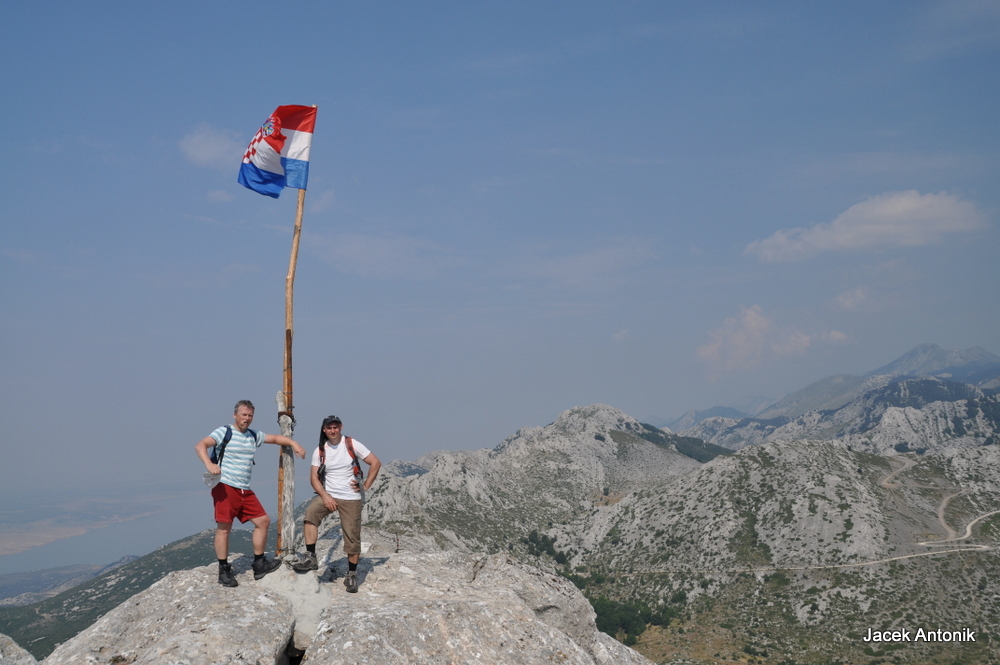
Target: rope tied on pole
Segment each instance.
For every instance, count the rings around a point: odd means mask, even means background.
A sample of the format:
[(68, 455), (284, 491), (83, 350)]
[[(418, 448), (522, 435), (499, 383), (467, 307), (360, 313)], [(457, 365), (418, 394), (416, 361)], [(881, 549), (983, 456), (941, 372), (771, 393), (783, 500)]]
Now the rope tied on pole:
[(297, 423), (297, 422), (291, 409), (286, 410), (278, 411), (277, 417), (277, 421), (280, 426), (282, 416), (286, 416), (290, 421), (290, 426), (293, 431)]

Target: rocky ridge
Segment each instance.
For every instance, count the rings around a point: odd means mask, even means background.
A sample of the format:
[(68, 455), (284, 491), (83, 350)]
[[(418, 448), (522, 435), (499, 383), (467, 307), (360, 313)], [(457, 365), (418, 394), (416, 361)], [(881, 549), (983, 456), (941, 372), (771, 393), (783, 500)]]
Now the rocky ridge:
[[(650, 661), (596, 629), (593, 608), (574, 586), (564, 579), (520, 563), (505, 555), (472, 555), (453, 552), (388, 553), (368, 540), (360, 571), (360, 592), (348, 595), (337, 579), (346, 572), (346, 560), (338, 557), (339, 537), (321, 538), (317, 552), (332, 566), (320, 576), (313, 573), (299, 575), (284, 567), (260, 581), (253, 581), (248, 557), (239, 556), (232, 561), (241, 585), (231, 590), (216, 584), (216, 565), (175, 572), (105, 615), (94, 625), (58, 647), (42, 663), (56, 665), (83, 662), (110, 665), (143, 664), (285, 664), (293, 660), (319, 665), (375, 663), (388, 665), (418, 663), (540, 664), (555, 662), (584, 665), (641, 665)], [(18, 665), (36, 662), (18, 653)], [(376, 533), (380, 543), (390, 542)]]
[(931, 377), (897, 380), (887, 376), (877, 376), (866, 380), (861, 395), (837, 409), (810, 411), (796, 418), (746, 418), (738, 420), (718, 417), (707, 419), (680, 434), (695, 437), (732, 450), (768, 442), (813, 439), (835, 440), (847, 447), (883, 455), (914, 450), (925, 451), (956, 447), (976, 447), (1000, 442), (1000, 395), (969, 384), (951, 382)]
[[(1000, 651), (987, 634), (1000, 618), (1000, 557), (1000, 446), (982, 446), (983, 437), (948, 435), (942, 423), (940, 440), (895, 438), (929, 446), (923, 455), (897, 453), (895, 446), (869, 447), (887, 454), (860, 449), (859, 439), (763, 441), (726, 456), (657, 474), (643, 464), (626, 463), (652, 453), (642, 425), (603, 405), (569, 410), (548, 427), (523, 429), (491, 453), (479, 453), (480, 464), (492, 458), (507, 464), (510, 481), (525, 490), (524, 506), (507, 496), (506, 508), (524, 515), (531, 497), (542, 496), (530, 517), (516, 522), (521, 534), (536, 527), (539, 536), (528, 540), (512, 529), (507, 550), (572, 579), (593, 602), (605, 597), (650, 608), (671, 620), (642, 634), (635, 647), (660, 662), (737, 662), (751, 654), (765, 662), (855, 662), (872, 654), (891, 654), (861, 641), (868, 626), (974, 626), (983, 639), (972, 645), (920, 645), (909, 648), (918, 663), (1000, 662)], [(462, 467), (471, 457), (450, 453), (432, 455), (431, 469), (405, 484), (386, 484), (376, 516), (388, 523), (408, 521), (432, 530), (446, 524), (432, 508), (438, 503), (462, 506), (489, 499), (495, 489), (479, 467)], [(867, 399), (843, 414), (848, 426), (877, 411), (881, 414), (863, 434), (885, 435), (899, 412), (925, 416), (941, 408), (954, 429), (956, 417), (979, 408), (979, 431), (991, 432), (992, 397), (934, 379), (897, 382), (872, 379)], [(548, 450), (582, 458), (575, 466), (592, 470), (587, 482), (561, 497), (577, 497), (577, 514), (551, 498), (546, 475), (532, 477), (504, 457), (509, 446), (521, 460), (543, 459)], [(468, 549), (498, 547), (488, 516), (464, 524), (454, 543)], [(634, 467), (642, 482), (613, 486), (607, 496), (594, 496), (595, 482), (621, 477), (600, 465), (621, 463), (620, 474)], [(952, 402), (931, 399), (941, 391), (963, 398)], [(477, 496), (465, 495), (464, 486), (477, 487)], [(691, 639), (692, 629), (705, 639)], [(960, 564), (962, 575), (950, 572)]]
[(870, 388), (873, 379), (884, 384), (908, 378), (931, 377), (947, 381), (972, 384), (984, 390), (996, 390), (1000, 383), (1000, 357), (978, 347), (961, 350), (945, 350), (934, 344), (921, 344), (893, 361), (862, 376), (841, 374), (826, 377), (790, 394), (756, 413), (756, 418), (762, 420), (781, 418), (793, 419), (811, 411), (826, 411), (838, 409), (854, 400)]
[[(638, 491), (591, 517), (591, 529), (578, 537), (589, 555), (571, 561), (589, 571), (618, 571), (615, 583), (584, 584), (590, 595), (603, 593), (646, 603), (678, 607), (721, 654), (768, 653), (774, 661), (827, 662), (834, 656), (850, 663), (878, 653), (893, 653), (861, 641), (869, 626), (903, 630), (918, 627), (972, 627), (980, 637), (974, 645), (907, 644), (908, 663), (982, 663), (1000, 661), (1000, 647), (991, 633), (1000, 618), (1000, 553), (1000, 447), (951, 448), (934, 453), (886, 457), (851, 451), (832, 442), (799, 441), (748, 447), (732, 457), (719, 458), (676, 482)], [(667, 631), (668, 642), (679, 648), (684, 636)], [(571, 531), (557, 539), (571, 547)], [(637, 648), (652, 656), (640, 640)]]
[[(439, 452), (421, 457), (415, 464), (423, 473), (408, 467), (406, 476), (386, 474), (369, 497), (365, 519), (385, 529), (410, 536), (424, 534), (434, 538), (440, 547), (464, 549), (505, 549), (512, 539), (526, 534), (533, 529), (548, 529), (550, 522), (567, 523), (592, 507), (640, 488), (697, 469), (702, 463), (678, 451), (666, 434), (604, 404), (569, 409), (546, 427), (523, 427), (492, 450)], [(657, 444), (643, 438), (652, 434), (664, 438)]]
[(128, 555), (106, 566), (88, 565), (70, 566), (31, 573), (20, 573), (0, 575), (0, 593), (5, 592), (9, 594), (11, 589), (18, 590), (25, 587), (29, 590), (0, 598), (0, 606), (15, 606), (32, 604), (55, 596), (63, 592), (78, 586), (92, 579), (136, 560), (138, 556)]

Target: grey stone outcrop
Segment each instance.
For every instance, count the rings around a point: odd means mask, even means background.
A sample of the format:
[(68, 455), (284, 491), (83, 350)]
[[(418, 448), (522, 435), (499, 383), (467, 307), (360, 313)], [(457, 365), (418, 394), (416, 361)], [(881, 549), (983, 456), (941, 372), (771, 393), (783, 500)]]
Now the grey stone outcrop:
[(334, 593), (332, 604), (324, 611), (303, 664), (317, 665), (447, 663), (531, 665), (556, 662), (581, 665), (646, 664), (650, 661), (596, 629), (593, 610), (584, 597), (567, 580), (521, 564), (504, 555), (479, 556), (452, 552), (393, 555), (366, 573), (359, 594)]
[(292, 606), (286, 598), (255, 583), (246, 556), (232, 561), (241, 586), (227, 589), (217, 583), (217, 565), (171, 573), (145, 591), (131, 598), (98, 620), (95, 624), (56, 648), (43, 662), (47, 665), (91, 664), (96, 665), (261, 665), (282, 662), (294, 625)]
[(301, 576), (284, 567), (260, 581), (253, 580), (244, 557), (233, 559), (240, 586), (227, 589), (216, 583), (216, 565), (173, 573), (108, 613), (91, 627), (56, 648), (43, 665), (78, 663), (101, 665), (159, 664), (164, 665), (228, 664), (283, 665), (294, 649), (305, 650), (303, 665), (420, 664), (527, 665), (558, 662), (570, 665), (648, 665), (649, 660), (596, 629), (594, 610), (582, 595), (568, 580), (520, 563), (505, 554), (488, 555), (453, 552), (396, 553), (363, 558), (359, 569), (360, 593), (348, 594), (341, 581), (347, 564), (335, 549), (336, 541), (320, 540), (320, 561), (333, 561), (333, 565)]
[(0, 633), (0, 664), (5, 665), (36, 665), (37, 661), (32, 655), (17, 644), (7, 635)]

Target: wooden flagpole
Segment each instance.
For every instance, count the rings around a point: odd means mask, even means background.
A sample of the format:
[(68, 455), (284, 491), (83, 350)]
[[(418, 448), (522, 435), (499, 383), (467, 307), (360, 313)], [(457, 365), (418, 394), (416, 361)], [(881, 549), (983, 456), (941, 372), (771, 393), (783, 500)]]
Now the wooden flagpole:
[[(293, 292), (306, 190), (299, 189), (289, 268), (286, 276), (285, 299), (285, 331), (283, 388), (276, 396), (279, 414), (278, 420), (282, 435), (292, 438), (295, 423), (293, 412), (292, 350), (293, 332)], [(280, 452), (278, 474), (278, 528), (276, 550), (276, 556), (282, 557), (289, 553), (289, 549), (294, 546), (294, 459), (291, 446), (280, 446)]]

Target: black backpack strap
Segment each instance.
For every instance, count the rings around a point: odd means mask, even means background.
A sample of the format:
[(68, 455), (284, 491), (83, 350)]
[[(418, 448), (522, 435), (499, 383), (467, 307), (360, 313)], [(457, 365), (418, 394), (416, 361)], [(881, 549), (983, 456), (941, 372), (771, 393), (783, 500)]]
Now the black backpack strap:
[[(324, 437), (319, 444), (319, 450), (320, 464), (317, 471), (317, 475), (321, 485), (325, 486), (326, 467), (325, 462), (325, 445), (326, 441)], [(318, 492), (316, 492), (317, 496)]]
[(221, 466), (222, 460), (226, 446), (231, 439), (232, 433), (232, 427), (227, 425), (225, 433), (221, 442), (215, 445), (210, 455), (210, 460), (214, 463)]

